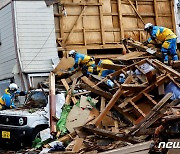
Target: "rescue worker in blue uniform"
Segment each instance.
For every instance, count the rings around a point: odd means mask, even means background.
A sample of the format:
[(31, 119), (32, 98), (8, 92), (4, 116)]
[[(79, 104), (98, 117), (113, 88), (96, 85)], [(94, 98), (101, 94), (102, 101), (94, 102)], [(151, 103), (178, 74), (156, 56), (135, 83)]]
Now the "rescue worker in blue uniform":
[[(96, 72), (98, 75), (98, 76), (105, 77), (110, 74), (116, 71), (112, 69), (106, 69), (101, 66), (101, 64), (114, 64), (111, 60), (107, 59), (102, 59), (104, 60), (100, 60), (97, 65)], [(114, 87), (114, 82), (112, 80), (108, 79), (106, 82), (106, 84), (112, 88)]]
[(77, 67), (82, 66), (82, 69), (85, 70), (86, 75), (88, 75), (92, 74), (95, 66), (95, 63), (94, 58), (87, 55), (76, 52), (75, 50), (71, 50), (69, 53), (69, 57), (73, 57), (75, 62), (74, 66), (69, 70), (72, 71), (77, 68)]
[(101, 64), (114, 64), (111, 60), (107, 59), (103, 59), (105, 60), (100, 60), (97, 65), (97, 70), (98, 76), (106, 77), (107, 75), (112, 73), (116, 71), (115, 70), (109, 69), (103, 69), (105, 68), (101, 67)]
[(168, 28), (157, 26), (152, 25), (154, 24), (149, 23), (148, 22), (145, 26), (144, 30), (148, 32), (150, 35), (150, 36), (147, 41), (146, 41), (142, 44), (146, 45), (153, 42), (153, 40), (157, 40), (156, 39), (162, 43), (161, 51), (163, 55), (164, 61), (164, 63), (168, 64), (168, 53), (170, 53), (172, 57), (173, 62), (178, 60), (178, 56), (176, 50), (176, 48), (177, 36)]
[(14, 100), (15, 94), (17, 90), (18, 87), (17, 86), (15, 83), (13, 83), (9, 85), (9, 87), (5, 89), (5, 92), (0, 99), (0, 110), (7, 109), (15, 108)]

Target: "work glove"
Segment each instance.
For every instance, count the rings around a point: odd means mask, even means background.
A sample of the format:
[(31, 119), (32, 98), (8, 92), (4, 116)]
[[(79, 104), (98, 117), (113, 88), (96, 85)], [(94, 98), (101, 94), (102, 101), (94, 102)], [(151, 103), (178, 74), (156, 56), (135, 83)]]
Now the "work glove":
[(146, 46), (150, 43), (148, 41), (144, 41), (143, 44), (145, 46)]

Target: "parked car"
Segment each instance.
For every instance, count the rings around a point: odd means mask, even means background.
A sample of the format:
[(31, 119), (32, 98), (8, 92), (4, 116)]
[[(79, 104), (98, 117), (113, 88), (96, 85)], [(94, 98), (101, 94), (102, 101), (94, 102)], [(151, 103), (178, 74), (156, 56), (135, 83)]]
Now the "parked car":
[[(23, 108), (18, 108), (14, 109), (0, 110), (0, 128), (1, 136), (0, 143), (0, 147), (1, 149), (1, 145), (8, 144), (9, 146), (13, 146), (12, 145), (19, 148), (19, 147), (30, 146), (32, 145), (32, 142), (39, 133), (40, 131), (45, 129), (49, 127), (48, 122), (48, 118), (44, 116), (47, 114), (43, 108), (29, 108), (31, 109)], [(32, 92), (30, 96), (31, 97), (33, 97)], [(28, 99), (30, 99), (29, 96)]]

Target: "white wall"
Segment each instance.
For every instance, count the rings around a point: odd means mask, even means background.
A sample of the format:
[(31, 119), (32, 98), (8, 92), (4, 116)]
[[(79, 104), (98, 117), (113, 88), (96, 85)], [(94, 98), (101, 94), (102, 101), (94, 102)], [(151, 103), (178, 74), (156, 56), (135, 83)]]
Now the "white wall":
[(16, 28), (18, 47), (20, 54), (19, 52), (23, 72), (46, 72), (52, 70), (52, 64), (51, 59), (54, 58), (58, 57), (58, 55), (56, 45), (55, 29), (53, 7), (47, 7), (44, 1), (15, 1), (14, 4), (15, 8), (16, 24)]
[(14, 41), (13, 23), (12, 20), (12, 13), (11, 4), (10, 4), (0, 9), (0, 27), (1, 43), (2, 43), (0, 46), (0, 80), (8, 78), (13, 77), (12, 71), (14, 66), (16, 63), (16, 57)]
[(180, 8), (177, 8), (178, 0), (174, 0), (174, 5), (175, 13), (175, 17), (176, 29), (176, 33), (178, 38), (177, 39), (177, 43), (180, 43)]
[(12, 0), (0, 0), (0, 8), (1, 8), (11, 1)]

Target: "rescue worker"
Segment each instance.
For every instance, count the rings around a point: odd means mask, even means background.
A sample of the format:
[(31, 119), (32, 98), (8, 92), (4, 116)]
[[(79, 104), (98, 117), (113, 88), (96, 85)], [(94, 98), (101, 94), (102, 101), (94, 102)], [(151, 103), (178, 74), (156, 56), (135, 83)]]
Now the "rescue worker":
[(100, 60), (98, 64), (97, 65), (97, 70), (98, 76), (106, 77), (107, 75), (112, 73), (116, 71), (115, 70), (109, 69), (103, 69), (105, 68), (101, 67), (101, 64), (114, 64), (111, 60), (107, 59), (103, 59), (105, 60)]
[(164, 63), (168, 64), (168, 53), (170, 52), (173, 61), (177, 61), (178, 60), (178, 56), (176, 50), (176, 43), (177, 39), (176, 41), (177, 36), (169, 29), (164, 27), (156, 26), (152, 25), (154, 24), (149, 23), (148, 22), (145, 26), (144, 30), (148, 32), (150, 35), (150, 36), (147, 41), (146, 41), (142, 44), (146, 45), (153, 42), (153, 40), (157, 40), (156, 39), (162, 43), (161, 51), (163, 55), (164, 61)]
[(14, 100), (16, 91), (17, 91), (18, 86), (14, 83), (11, 83), (8, 88), (5, 89), (5, 92), (0, 99), (0, 110), (7, 109), (15, 108)]
[[(105, 60), (100, 60), (97, 65), (96, 71), (97, 71), (98, 76), (105, 77), (110, 74), (114, 72), (115, 72), (115, 70), (109, 69), (105, 69), (100, 65), (103, 64), (114, 64), (111, 60), (107, 59), (103, 59)], [(106, 82), (107, 85), (113, 88), (114, 86), (114, 82), (112, 80), (108, 79)]]
[(75, 62), (74, 66), (69, 70), (72, 71), (78, 67), (80, 66), (81, 67), (82, 65), (82, 69), (85, 70), (86, 75), (88, 75), (92, 74), (95, 66), (95, 63), (94, 58), (84, 54), (79, 53), (74, 50), (71, 50), (69, 53), (69, 57), (73, 57)]

